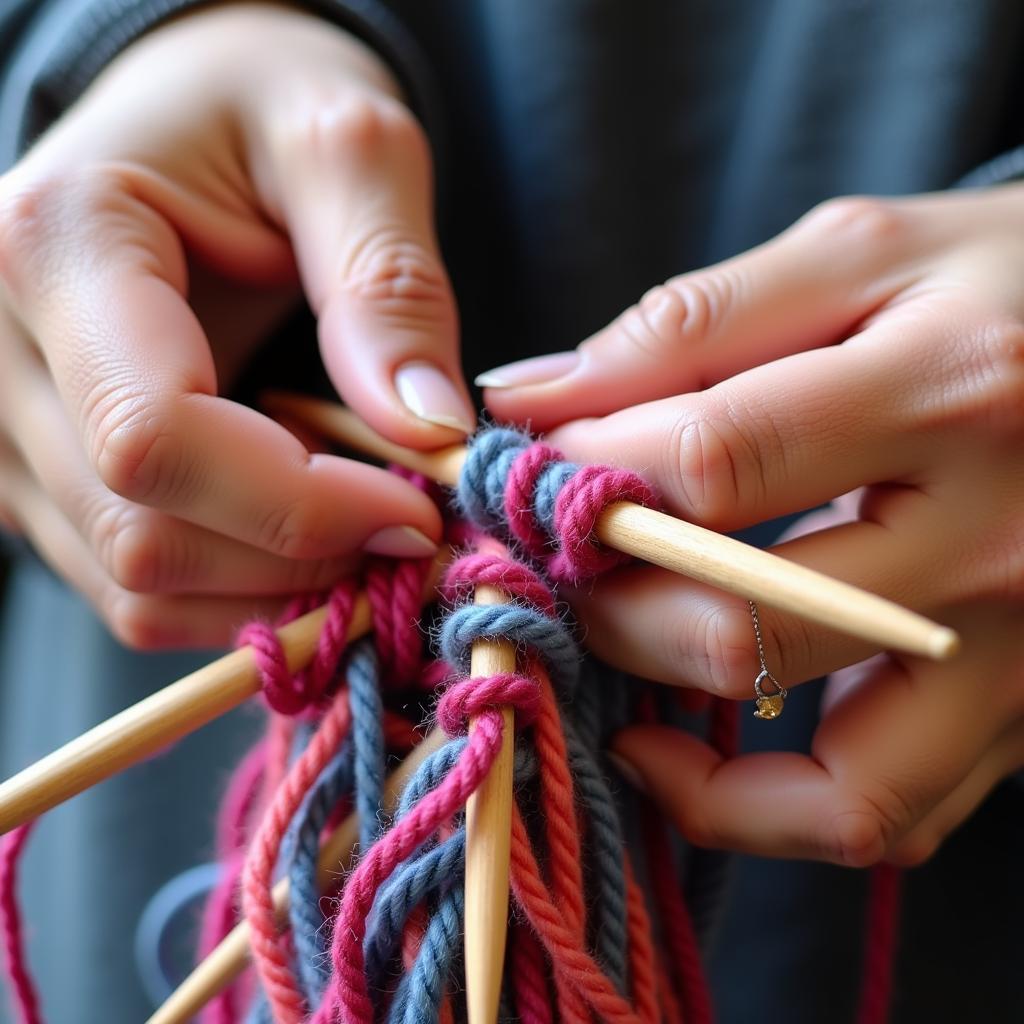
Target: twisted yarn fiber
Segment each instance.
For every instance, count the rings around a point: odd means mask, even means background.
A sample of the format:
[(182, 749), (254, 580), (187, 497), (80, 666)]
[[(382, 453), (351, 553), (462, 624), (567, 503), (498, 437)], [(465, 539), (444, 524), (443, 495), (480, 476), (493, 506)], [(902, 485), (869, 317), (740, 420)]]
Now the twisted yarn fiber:
[[(479, 529), (503, 537), (531, 561), (516, 560), (490, 536), (475, 536), (476, 548), (451, 566), (440, 589), (449, 606), (436, 633), (443, 662), (425, 665), (418, 622), (426, 563), (370, 561), (363, 580), (371, 611), (374, 639), (345, 650), (356, 594), (355, 580), (344, 581), (328, 595), (325, 624), (309, 669), (291, 673), (276, 631), (266, 624), (251, 623), (239, 636), (255, 653), (269, 715), (267, 739), (251, 751), (232, 780), (218, 827), (223, 876), (207, 904), (202, 949), (214, 946), (234, 926), (236, 891), (250, 928), (257, 990), (247, 1020), (323, 1024), (456, 1024), (466, 1016), (453, 978), (462, 949), (465, 804), (487, 776), (505, 739), (500, 708), (515, 708), (515, 783), (511, 853), (512, 917), (502, 1006), (525, 1023), (706, 1024), (713, 1018), (699, 954), (666, 824), (644, 804), (639, 832), (616, 798), (598, 752), (613, 730), (644, 715), (651, 702), (640, 684), (613, 687), (581, 682), (581, 653), (552, 590), (552, 582), (578, 584), (621, 563), (623, 556), (600, 545), (595, 532), (604, 509), (621, 500), (653, 506), (656, 497), (643, 479), (620, 469), (573, 466), (552, 449), (516, 431), (484, 431), (472, 443), (456, 493), (462, 514)], [(16, 862), (30, 830), (26, 827), (5, 838), (0, 853), (0, 911), (9, 972), (22, 1023), (41, 1024), (14, 896)], [(866, 991), (859, 1024), (876, 1024), (885, 1017), (894, 937), (897, 875), (877, 875), (871, 910), (879, 941), (865, 961)], [(434, 717), (449, 739), (420, 765), (402, 794), (392, 821), (383, 811), (386, 753), (406, 749), (415, 741), (423, 690), (441, 686)], [(358, 858), (326, 895), (320, 888), (318, 864), (324, 834), (353, 810), (359, 821)], [(518, 671), (480, 678), (470, 676), (471, 646), (481, 638), (507, 641), (518, 651)], [(203, 1024), (238, 1024), (244, 984), (211, 1002)], [(719, 708), (713, 719), (714, 744), (724, 753), (735, 744), (735, 718)], [(281, 872), (289, 878), (288, 915), (276, 912), (271, 888)], [(474, 587), (500, 588), (509, 604), (472, 605)], [(312, 609), (315, 598), (294, 600), (282, 622)]]
[(601, 546), (594, 533), (601, 514), (612, 504), (625, 501), (653, 507), (658, 501), (652, 488), (639, 475), (625, 470), (599, 466), (580, 467), (567, 462), (551, 446), (533, 443), (527, 434), (501, 427), (480, 433), (471, 441), (455, 494), (462, 514), (478, 527), (517, 541), (529, 556), (544, 563), (549, 577), (556, 582), (579, 583), (621, 563), (625, 556)]

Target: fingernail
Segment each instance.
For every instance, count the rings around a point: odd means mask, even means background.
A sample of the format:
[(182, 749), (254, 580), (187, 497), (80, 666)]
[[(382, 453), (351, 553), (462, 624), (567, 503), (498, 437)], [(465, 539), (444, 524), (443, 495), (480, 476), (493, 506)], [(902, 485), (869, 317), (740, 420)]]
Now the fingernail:
[(473, 432), (476, 418), (474, 412), (449, 378), (437, 367), (425, 361), (415, 361), (404, 364), (396, 371), (394, 379), (395, 388), (402, 401), (416, 416), (433, 424), (456, 429), (465, 434)]
[(393, 526), (381, 530), (371, 536), (364, 544), (364, 549), (372, 553), (396, 557), (420, 558), (435, 555), (438, 546), (419, 530), (409, 526)]
[(607, 758), (626, 782), (638, 792), (646, 795), (649, 791), (645, 779), (633, 764), (614, 751), (607, 751)]
[(474, 382), (478, 387), (507, 388), (550, 383), (571, 373), (579, 364), (581, 356), (575, 351), (567, 351), (533, 358), (505, 365), (487, 371), (476, 377)]

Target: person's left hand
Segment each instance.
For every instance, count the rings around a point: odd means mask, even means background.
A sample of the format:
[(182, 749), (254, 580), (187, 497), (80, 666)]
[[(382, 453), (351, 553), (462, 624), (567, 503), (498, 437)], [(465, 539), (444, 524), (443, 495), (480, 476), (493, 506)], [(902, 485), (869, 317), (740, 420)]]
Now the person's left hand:
[[(724, 532), (810, 508), (864, 487), (854, 520), (777, 545), (774, 552), (907, 606), (960, 631), (962, 652), (943, 664), (873, 649), (867, 644), (760, 606), (768, 666), (787, 687), (875, 657), (827, 697), (810, 753), (749, 754), (726, 762), (696, 738), (662, 726), (630, 727), (613, 744), (693, 842), (766, 855), (818, 858), (851, 865), (923, 861), (1000, 780), (1024, 762), (1024, 186), (895, 200), (843, 199), (827, 202), (778, 238), (740, 257), (661, 285), (576, 350), (483, 374), (489, 408), (500, 420), (529, 421), (573, 460), (628, 465), (658, 486), (668, 512)], [(749, 701), (759, 666), (747, 601), (654, 567), (634, 564), (605, 576), (590, 591), (570, 596), (596, 654), (641, 676)]]

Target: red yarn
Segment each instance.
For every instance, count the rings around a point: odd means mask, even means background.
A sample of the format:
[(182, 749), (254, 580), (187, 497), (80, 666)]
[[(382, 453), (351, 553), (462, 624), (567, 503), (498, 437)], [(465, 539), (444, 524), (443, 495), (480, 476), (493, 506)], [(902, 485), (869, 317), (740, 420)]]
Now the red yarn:
[(601, 1020), (613, 1024), (642, 1024), (628, 1003), (615, 989), (612, 983), (567, 927), (547, 888), (544, 884), (518, 806), (513, 806), (510, 867), (513, 894), (550, 955), (556, 974), (569, 980)]
[(664, 819), (649, 800), (644, 803), (642, 825), (648, 860), (648, 871), (655, 903), (659, 908), (666, 950), (670, 963), (670, 974), (675, 976), (679, 985), (684, 1018), (688, 1024), (711, 1024), (714, 1018), (710, 992), (691, 918), (679, 885), (677, 865), (674, 860)]
[(431, 836), (446, 819), (461, 809), (486, 777), (501, 747), (503, 730), (501, 716), (495, 712), (484, 712), (479, 717), (459, 760), (436, 789), (429, 793), (370, 848), (350, 876), (344, 890), (332, 941), (332, 958), (335, 970), (323, 1002), (312, 1020), (318, 1024), (331, 1024), (336, 1007), (344, 1024), (373, 1024), (374, 1012), (368, 991), (364, 968), (363, 942), (366, 931), (366, 920), (380, 885), (421, 843)]
[(550, 575), (559, 582), (575, 583), (595, 576), (623, 562), (628, 556), (601, 545), (594, 537), (597, 521), (605, 510), (614, 503), (628, 501), (651, 507), (658, 502), (654, 490), (640, 477), (630, 471), (599, 466), (585, 466), (578, 469), (561, 489), (556, 500), (554, 521), (559, 540), (559, 550), (547, 565)]
[(890, 1011), (900, 915), (902, 872), (893, 865), (882, 863), (871, 869), (860, 999), (857, 1020), (858, 1024), (886, 1024)]
[(292, 972), (290, 942), (279, 932), (272, 897), (273, 876), (282, 840), (303, 799), (340, 746), (349, 729), (350, 717), (347, 693), (342, 691), (333, 702), (306, 748), (296, 760), (283, 781), (265, 815), (247, 856), (242, 877), (242, 907), (250, 927), (253, 959), (275, 1020), (279, 1024), (301, 1024), (305, 1016), (304, 1000)]
[[(586, 936), (586, 909), (583, 890), (582, 851), (567, 750), (558, 707), (550, 681), (540, 664), (536, 662), (530, 666), (540, 698), (540, 706), (535, 727), (535, 743), (540, 765), (541, 792), (540, 804), (548, 850), (547, 866), (553, 900), (561, 909), (563, 921), (577, 943), (583, 948)], [(555, 977), (560, 1021), (589, 1024), (590, 1016), (585, 1002), (576, 989), (562, 974)]]
[(660, 1024), (662, 1017), (658, 999), (657, 959), (655, 954), (650, 921), (643, 892), (636, 880), (631, 861), (627, 853), (625, 857), (625, 865), (627, 896), (627, 921), (629, 941), (629, 959), (631, 971), (633, 996), (639, 1018), (646, 1024)]
[(0, 844), (0, 916), (2, 920), (2, 934), (7, 974), (10, 980), (12, 1005), (18, 1024), (43, 1024), (37, 992), (28, 963), (22, 919), (17, 900), (17, 873), (19, 858), (37, 821), (31, 821), (4, 835)]
[(532, 932), (521, 924), (514, 928), (510, 941), (509, 952), (512, 984), (516, 1009), (522, 1024), (553, 1024), (554, 1018), (543, 949)]
[(669, 977), (664, 958), (659, 956), (656, 962), (660, 1002), (664, 1024), (684, 1024), (684, 1020), (681, 1007), (674, 987)]
[(708, 742), (723, 759), (730, 759), (737, 756), (739, 745), (739, 721), (738, 714), (739, 704), (735, 701), (717, 697), (712, 699), (709, 717)]
[(534, 513), (535, 491), (538, 478), (547, 466), (564, 460), (561, 453), (547, 445), (539, 442), (531, 445), (515, 458), (509, 469), (504, 492), (504, 508), (509, 531), (522, 545), (525, 551), (534, 558), (540, 558), (550, 551), (552, 543), (545, 530), (537, 523)]

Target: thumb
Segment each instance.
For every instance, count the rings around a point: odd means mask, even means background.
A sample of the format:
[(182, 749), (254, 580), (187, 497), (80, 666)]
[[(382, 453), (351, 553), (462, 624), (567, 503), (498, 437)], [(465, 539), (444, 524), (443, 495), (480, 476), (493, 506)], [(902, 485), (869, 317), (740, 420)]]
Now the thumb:
[(544, 356), (490, 370), (476, 379), (486, 390), (486, 405), (500, 420), (530, 421), (534, 429), (544, 431), (573, 419), (602, 416), (636, 404), (705, 389), (740, 372), (798, 352), (830, 344), (848, 334), (909, 279), (905, 234), (892, 228), (898, 217), (881, 199), (847, 198), (825, 203), (774, 240), (723, 263), (673, 278), (647, 292), (639, 301), (573, 351)]
[(453, 293), (442, 263), (433, 228), (433, 188), (429, 149), (421, 128), (403, 103), (375, 90), (349, 85), (327, 100), (319, 90), (309, 99), (292, 104), (283, 116), (270, 117), (264, 135), (267, 166), (262, 188), (272, 210), (276, 206), (291, 238), (306, 294), (317, 318), (322, 358), (337, 391), (371, 426), (395, 442), (422, 449), (452, 442), (475, 428), (476, 415), (461, 374), (457, 341), (458, 323)]

